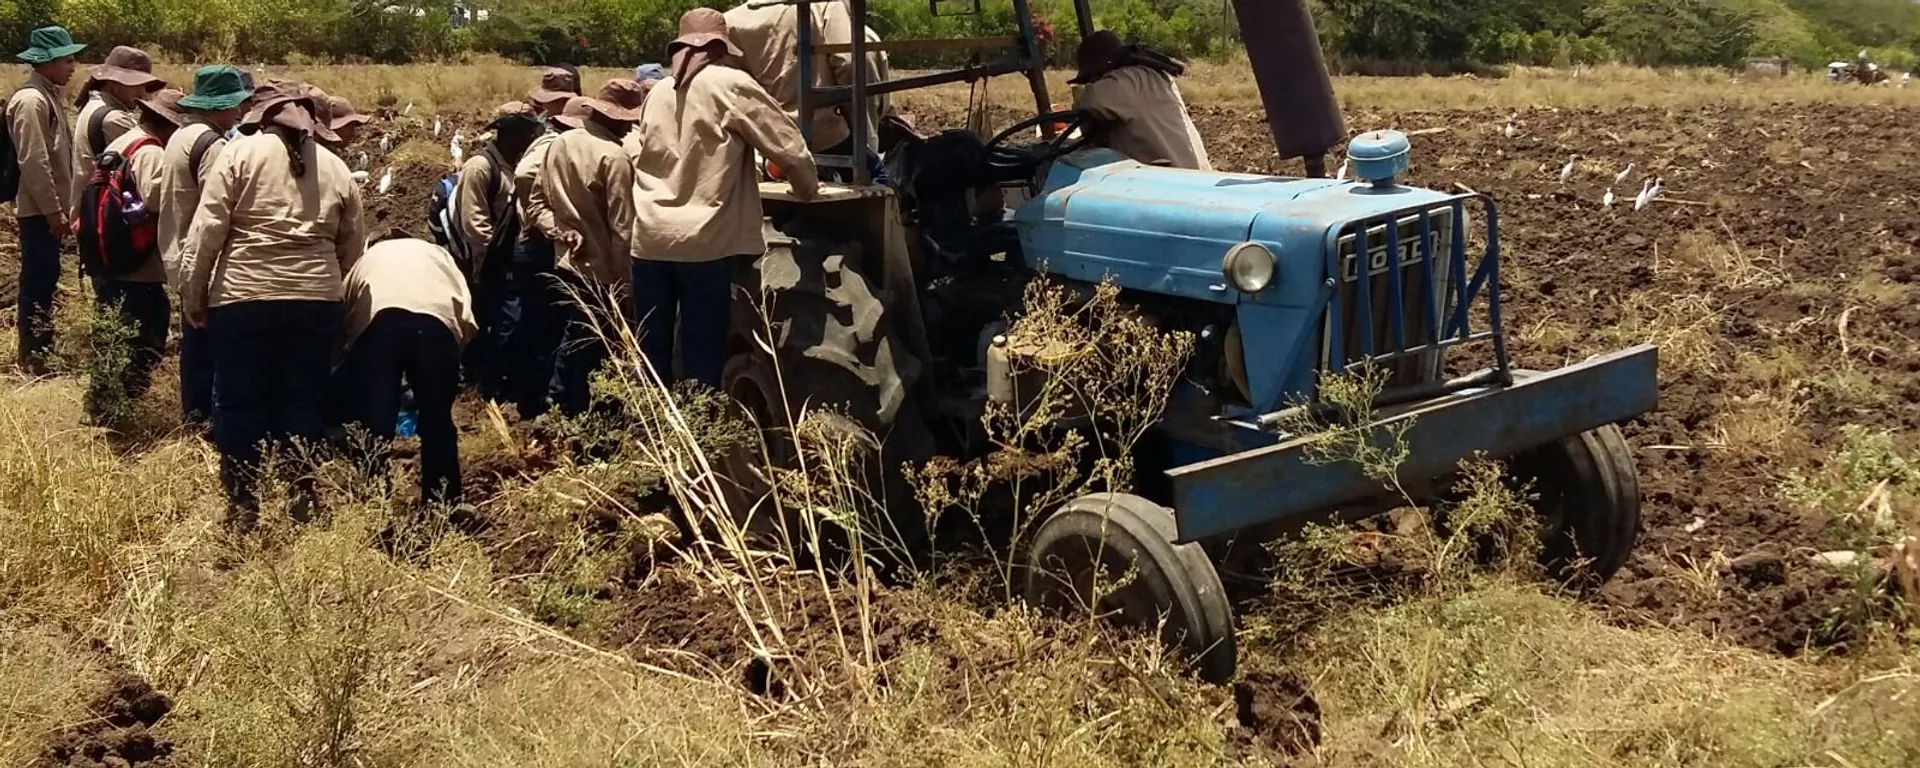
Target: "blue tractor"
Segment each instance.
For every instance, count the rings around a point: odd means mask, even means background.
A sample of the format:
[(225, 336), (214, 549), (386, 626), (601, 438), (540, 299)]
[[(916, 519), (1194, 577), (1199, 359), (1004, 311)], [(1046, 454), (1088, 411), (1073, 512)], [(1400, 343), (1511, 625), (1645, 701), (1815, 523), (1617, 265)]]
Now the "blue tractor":
[[(1533, 483), (1547, 565), (1597, 583), (1621, 567), (1638, 534), (1640, 494), (1632, 457), (1616, 425), (1657, 406), (1656, 348), (1641, 345), (1543, 373), (1512, 368), (1502, 334), (1497, 207), (1482, 194), (1454, 194), (1401, 184), (1412, 153), (1407, 136), (1390, 130), (1346, 136), (1307, 10), (1299, 0), (1238, 0), (1236, 9), (1281, 158), (1303, 158), (1306, 176), (1282, 177), (1150, 167), (1087, 143), (1088, 115), (1049, 110), (1041, 47), (1025, 0), (1012, 0), (1018, 28), (1003, 39), (815, 44), (813, 24), (800, 24), (802, 127), (817, 110), (839, 109), (852, 126), (851, 153), (818, 157), (848, 179), (803, 202), (777, 181), (761, 185), (769, 216), (769, 251), (738, 278), (737, 311), (725, 389), (765, 424), (780, 424), (787, 403), (834, 403), (884, 440), (876, 464), (898, 481), (898, 465), (934, 454), (977, 456), (988, 450), (974, 430), (986, 399), (1013, 391), (997, 340), (1035, 275), (1076, 286), (1115, 281), (1125, 302), (1200, 341), (1153, 434), (1138, 448), (1138, 494), (1096, 494), (1051, 509), (1024, 547), (1029, 598), (1034, 604), (1089, 606), (1161, 629), (1163, 639), (1185, 651), (1202, 678), (1221, 682), (1235, 674), (1235, 623), (1218, 565), (1235, 543), (1268, 539), (1306, 524), (1375, 513), (1403, 504), (1357, 466), (1309, 462), (1310, 436), (1287, 433), (1288, 415), (1319, 408), (1322, 376), (1370, 370), (1388, 375), (1369, 412), (1377, 425), (1408, 422), (1400, 485), (1424, 494), (1475, 453), (1507, 460), (1510, 474)], [(886, 139), (887, 183), (871, 183), (869, 158), (874, 97), (915, 88), (1024, 73), (1039, 113), (985, 140), (970, 129)], [(873, 83), (860, 67), (851, 85), (813, 86), (820, 56), (975, 48), (974, 66)], [(1324, 178), (1324, 154), (1344, 139), (1354, 180)], [(848, 2), (854, 24), (866, 23), (865, 0), (768, 0), (775, 4)], [(1133, 574), (1118, 590), (1093, 592), (1094, 573)], [(1086, 0), (1077, 0), (1079, 30), (1092, 31)], [(907, 495), (896, 481), (887, 498)]]

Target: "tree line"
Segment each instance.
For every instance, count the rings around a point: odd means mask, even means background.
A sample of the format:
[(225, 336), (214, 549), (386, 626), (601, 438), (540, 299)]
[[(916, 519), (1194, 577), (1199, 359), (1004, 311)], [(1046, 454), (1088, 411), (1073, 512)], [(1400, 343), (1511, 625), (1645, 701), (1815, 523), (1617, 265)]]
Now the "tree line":
[[(1323, 47), (1337, 67), (1361, 70), (1409, 65), (1429, 70), (1508, 64), (1555, 66), (1616, 62), (1653, 66), (1731, 66), (1753, 56), (1783, 57), (1808, 68), (1867, 49), (1886, 68), (1909, 69), (1920, 59), (1920, 3), (1903, 0), (1312, 0)], [(281, 62), (291, 59), (394, 63), (492, 53), (536, 63), (567, 61), (587, 65), (628, 66), (661, 58), (679, 14), (700, 0), (0, 0), (0, 23), (21, 47), (29, 30), (47, 23), (63, 23), (82, 41), (137, 44), (185, 59)], [(1097, 25), (1188, 60), (1230, 55), (1241, 47), (1227, 0), (1092, 0)], [(884, 38), (1000, 35), (1015, 25), (1010, 1), (979, 0), (979, 11), (968, 14), (972, 0), (941, 0), (941, 15), (934, 15), (927, 0), (871, 0), (871, 26)], [(1077, 36), (1071, 0), (1033, 0), (1033, 7), (1052, 37), (1049, 54), (1057, 63), (1069, 63)], [(895, 55), (895, 65), (907, 68), (955, 63), (936, 54)], [(89, 53), (104, 56), (104, 44)]]

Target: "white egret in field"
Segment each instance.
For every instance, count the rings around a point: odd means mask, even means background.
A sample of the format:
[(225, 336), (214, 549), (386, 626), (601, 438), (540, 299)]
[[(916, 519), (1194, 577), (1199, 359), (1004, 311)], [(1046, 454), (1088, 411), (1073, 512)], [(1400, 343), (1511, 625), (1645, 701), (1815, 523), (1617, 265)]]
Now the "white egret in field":
[(352, 179), (357, 183), (364, 183), (369, 177), (368, 171), (362, 170), (356, 170), (351, 173)]
[(441, 134), (443, 127), (441, 119), (436, 117), (434, 121), (432, 130), (434, 135), (437, 137)]
[(1559, 178), (1560, 184), (1564, 185), (1568, 183), (1571, 179), (1579, 157), (1577, 154), (1572, 154), (1568, 162), (1561, 170)]
[(1634, 169), (1634, 163), (1630, 162), (1624, 169), (1617, 173), (1614, 179), (1614, 185), (1622, 184), (1628, 176), (1630, 176)]
[(1610, 187), (1605, 190), (1602, 200), (1603, 207), (1607, 207), (1610, 208), (1614, 203), (1616, 199), (1615, 193), (1611, 187)]
[(380, 150), (383, 154), (391, 150), (391, 135), (383, 135), (380, 140), (379, 144)]
[(384, 172), (378, 183), (377, 191), (382, 194), (386, 193), (391, 189), (392, 183), (392, 170), (390, 166)]
[(1334, 176), (1335, 180), (1340, 181), (1346, 180), (1348, 172), (1348, 163), (1344, 160), (1338, 167)]
[(1651, 199), (1650, 192), (1654, 181), (1650, 179), (1644, 179), (1641, 191), (1637, 194), (1634, 205), (1634, 210), (1637, 211), (1644, 209)]

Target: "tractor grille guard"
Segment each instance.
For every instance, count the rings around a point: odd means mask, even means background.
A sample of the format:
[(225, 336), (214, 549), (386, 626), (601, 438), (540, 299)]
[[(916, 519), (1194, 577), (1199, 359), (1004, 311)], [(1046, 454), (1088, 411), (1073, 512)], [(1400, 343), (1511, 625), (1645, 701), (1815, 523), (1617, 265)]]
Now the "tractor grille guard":
[[(1355, 373), (1368, 367), (1387, 366), (1390, 376), (1375, 405), (1391, 405), (1481, 386), (1511, 384), (1511, 378), (1500, 310), (1498, 219), (1494, 201), (1477, 192), (1379, 214), (1329, 227), (1324, 246), (1326, 276), (1319, 370)], [(1494, 360), (1492, 369), (1466, 379), (1446, 380), (1442, 357), (1448, 347), (1491, 340)], [(1479, 204), (1487, 246), (1468, 268), (1468, 203)], [(1485, 328), (1474, 331), (1473, 315), (1484, 291)], [(1366, 254), (1364, 270), (1358, 254)]]

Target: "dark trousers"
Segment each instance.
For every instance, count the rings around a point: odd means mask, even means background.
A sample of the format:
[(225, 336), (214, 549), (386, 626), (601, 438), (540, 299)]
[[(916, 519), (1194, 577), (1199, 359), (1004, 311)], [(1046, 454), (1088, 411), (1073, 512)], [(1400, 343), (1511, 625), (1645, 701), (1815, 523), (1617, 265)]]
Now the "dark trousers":
[(604, 289), (593, 287), (572, 272), (561, 270), (559, 279), (565, 287), (558, 289), (563, 297), (559, 304), (564, 325), (561, 344), (557, 352), (550, 392), (552, 400), (562, 413), (571, 416), (586, 412), (591, 404), (590, 377), (610, 356), (602, 329), (596, 329), (596, 316), (601, 310), (597, 302)]
[(358, 422), (375, 438), (375, 448), (363, 456), (363, 469), (378, 477), (387, 477), (388, 444), (394, 439), (404, 390), (410, 386), (417, 415), (420, 449), (421, 499), (429, 503), (458, 504), (461, 496), (458, 438), (451, 411), (460, 386), (457, 371), (462, 348), (453, 332), (437, 317), (389, 308), (379, 313), (356, 339), (346, 359), (335, 374), (334, 389), (345, 401), (342, 418), (349, 423)]
[(531, 419), (546, 411), (555, 369), (556, 352), (563, 340), (566, 316), (563, 304), (565, 296), (556, 273), (554, 246), (550, 240), (535, 234), (517, 244), (509, 271), (510, 282), (517, 299), (518, 320), (506, 332), (507, 385), (522, 418)]
[[(117, 305), (121, 322), (136, 333), (129, 341), (130, 361), (119, 382), (128, 398), (138, 398), (146, 392), (151, 382), (151, 373), (163, 356), (173, 310), (162, 283), (135, 282), (95, 276), (91, 280), (96, 301), (101, 309)], [(106, 383), (93, 382), (96, 389)]]
[(17, 359), (22, 367), (32, 373), (45, 373), (54, 341), (53, 316), (56, 288), (60, 273), (60, 243), (52, 229), (52, 222), (45, 215), (18, 219), (21, 253), (21, 262), (16, 320), (18, 332)]
[(522, 312), (520, 298), (511, 280), (508, 260), (495, 257), (487, 261), (483, 272), (471, 287), (478, 333), (464, 351), (461, 359), (466, 372), (466, 377), (485, 398), (502, 402), (515, 401), (508, 376), (515, 362), (511, 356), (511, 338), (520, 322)]
[(338, 301), (266, 300), (243, 302), (209, 309), (207, 323), (214, 365), (214, 439), (222, 458), (222, 480), (232, 504), (246, 508), (255, 506), (255, 485), (264, 442), (280, 447), (297, 438), (318, 446), (325, 436), (323, 403), (330, 372), (332, 350), (343, 323), (344, 309)]
[(211, 423), (214, 407), (213, 385), (214, 381), (213, 354), (208, 332), (204, 329), (195, 328), (183, 321), (180, 344), (180, 395), (184, 422), (190, 425)]
[(720, 388), (730, 313), (733, 258), (725, 258), (707, 262), (674, 262), (633, 259), (631, 275), (635, 317), (642, 351), (663, 380), (672, 382), (676, 342), (676, 317), (678, 322), (678, 344), (684, 376), (716, 390)]

